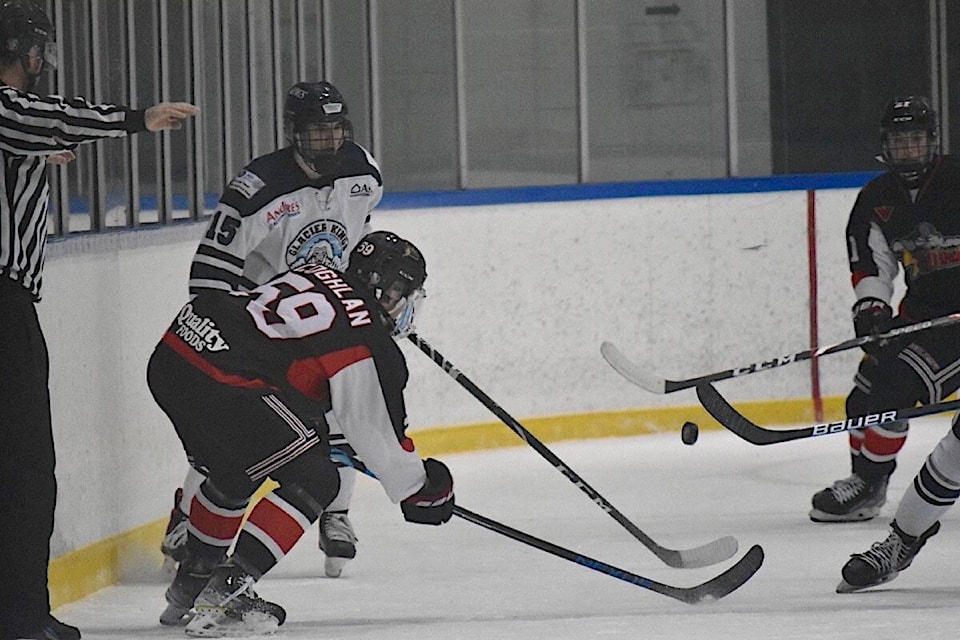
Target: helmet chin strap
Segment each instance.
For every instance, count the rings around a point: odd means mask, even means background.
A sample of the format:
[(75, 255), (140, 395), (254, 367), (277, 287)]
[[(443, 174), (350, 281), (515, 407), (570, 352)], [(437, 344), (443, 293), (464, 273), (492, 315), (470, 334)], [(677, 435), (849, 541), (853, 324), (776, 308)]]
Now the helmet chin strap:
[(33, 92), (40, 80), (41, 74), (29, 74), (28, 72), (25, 88), (27, 92)]

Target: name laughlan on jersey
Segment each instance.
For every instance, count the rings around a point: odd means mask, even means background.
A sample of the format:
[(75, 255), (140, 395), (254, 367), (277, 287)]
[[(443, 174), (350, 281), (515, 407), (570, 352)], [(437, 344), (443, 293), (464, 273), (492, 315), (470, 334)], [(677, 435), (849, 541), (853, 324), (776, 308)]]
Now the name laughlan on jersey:
[(349, 294), (355, 294), (354, 289), (342, 279), (342, 274), (326, 266), (317, 264), (305, 267), (303, 270), (317, 276), (337, 298), (343, 306), (350, 321), (351, 326), (356, 327), (368, 325), (372, 322), (371, 315), (362, 299), (353, 297)]
[(228, 350), (229, 346), (221, 335), (214, 322), (208, 318), (195, 313), (191, 304), (187, 304), (179, 313), (176, 322), (175, 334), (198, 352), (206, 350), (213, 352)]

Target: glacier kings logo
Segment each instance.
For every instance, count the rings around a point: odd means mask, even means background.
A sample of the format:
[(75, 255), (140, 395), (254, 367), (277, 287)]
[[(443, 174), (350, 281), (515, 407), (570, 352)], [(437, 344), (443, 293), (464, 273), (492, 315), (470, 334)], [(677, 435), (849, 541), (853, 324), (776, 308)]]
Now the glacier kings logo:
[(291, 269), (304, 265), (321, 264), (337, 270), (342, 271), (348, 258), (346, 249), (349, 245), (349, 238), (346, 228), (340, 221), (331, 219), (322, 219), (313, 222), (302, 229), (288, 246), (286, 250), (286, 260)]
[(228, 350), (229, 346), (221, 335), (214, 322), (208, 318), (200, 316), (194, 312), (192, 304), (188, 304), (181, 309), (177, 319), (177, 325), (174, 333), (198, 352), (206, 350), (213, 352)]

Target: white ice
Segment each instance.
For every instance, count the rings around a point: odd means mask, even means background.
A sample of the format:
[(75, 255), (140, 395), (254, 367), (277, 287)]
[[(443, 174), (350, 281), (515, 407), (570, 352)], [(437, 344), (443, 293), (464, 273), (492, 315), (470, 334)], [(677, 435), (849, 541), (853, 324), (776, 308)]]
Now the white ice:
[[(766, 550), (766, 562), (751, 580), (721, 601), (691, 606), (569, 562), (460, 520), (436, 528), (405, 523), (373, 480), (360, 478), (351, 515), (359, 536), (358, 555), (339, 579), (324, 579), (315, 526), (275, 570), (260, 581), (259, 594), (284, 606), (289, 614), (276, 639), (425, 640), (618, 638), (776, 640), (808, 638), (891, 640), (957, 639), (960, 610), (960, 507), (946, 514), (940, 534), (930, 541), (909, 569), (888, 585), (855, 594), (834, 593), (846, 558), (885, 537), (896, 504), (931, 448), (949, 428), (948, 417), (915, 420), (892, 482), (882, 517), (868, 523), (817, 525), (806, 518), (811, 494), (849, 472), (845, 435), (836, 435), (761, 447), (751, 445), (724, 431), (703, 431), (696, 446), (683, 446), (678, 432), (632, 438), (553, 443), (549, 447), (628, 518), (662, 546), (687, 549), (730, 534), (740, 540), (739, 556), (755, 543)], [(521, 448), (444, 456), (455, 475), (458, 502), (469, 509), (555, 543), (648, 578), (682, 587), (708, 580), (734, 561), (696, 570), (668, 568), (532, 449)], [(158, 626), (166, 582), (158, 575), (106, 589), (54, 612), (62, 619), (80, 627), (86, 640), (183, 637), (183, 631)]]

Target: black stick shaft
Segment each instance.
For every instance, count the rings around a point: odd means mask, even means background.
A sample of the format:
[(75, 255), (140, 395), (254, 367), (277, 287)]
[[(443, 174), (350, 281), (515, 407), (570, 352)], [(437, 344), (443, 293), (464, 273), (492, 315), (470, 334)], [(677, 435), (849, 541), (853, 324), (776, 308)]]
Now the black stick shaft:
[[(706, 566), (727, 559), (737, 552), (736, 540), (725, 538), (696, 549), (686, 550), (675, 550), (662, 547), (628, 519), (607, 500), (541, 442), (520, 423), (495, 402), (426, 341), (414, 333), (407, 336), (425, 354), (496, 416), (509, 428), (589, 497), (598, 506), (669, 566), (683, 568)], [(704, 548), (715, 546), (719, 548)]]
[[(519, 542), (587, 568), (689, 604), (696, 604), (720, 599), (743, 585), (761, 567), (764, 557), (763, 549), (756, 544), (737, 563), (707, 582), (691, 587), (677, 587), (655, 581), (573, 551), (513, 528), (457, 505), (453, 514), (467, 521)], [(332, 456), (375, 479), (376, 475), (360, 460), (334, 448), (331, 452)]]
[(956, 410), (960, 410), (960, 400), (956, 400), (897, 410), (893, 410), (848, 417), (844, 420), (822, 423), (806, 427), (790, 429), (767, 429), (752, 422), (735, 409), (711, 384), (702, 384), (697, 386), (697, 394), (702, 406), (723, 426), (745, 440), (756, 445), (766, 445), (851, 431), (908, 419)]
[[(658, 393), (671, 393), (706, 383), (710, 383), (747, 375), (842, 352), (865, 345), (899, 338), (914, 333), (931, 329), (940, 328), (960, 323), (960, 312), (942, 317), (892, 329), (881, 334), (858, 337), (834, 344), (777, 357), (690, 378), (674, 380), (656, 378), (652, 375), (644, 376), (651, 384), (655, 381), (658, 389), (650, 389)], [(632, 382), (641, 386), (648, 386), (641, 380), (635, 380), (623, 372)], [(639, 368), (638, 364), (630, 363), (630, 368)]]

